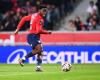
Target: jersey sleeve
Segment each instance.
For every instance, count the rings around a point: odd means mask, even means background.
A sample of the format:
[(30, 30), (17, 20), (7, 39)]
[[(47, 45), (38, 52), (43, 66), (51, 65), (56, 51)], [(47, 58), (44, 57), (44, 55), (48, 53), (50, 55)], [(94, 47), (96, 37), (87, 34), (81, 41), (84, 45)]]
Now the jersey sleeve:
[(26, 21), (30, 21), (31, 19), (31, 15), (27, 16), (26, 16), (22, 18), (17, 27), (17, 29), (20, 29)]
[(50, 33), (46, 30), (42, 29), (40, 33), (43, 34), (48, 34)]

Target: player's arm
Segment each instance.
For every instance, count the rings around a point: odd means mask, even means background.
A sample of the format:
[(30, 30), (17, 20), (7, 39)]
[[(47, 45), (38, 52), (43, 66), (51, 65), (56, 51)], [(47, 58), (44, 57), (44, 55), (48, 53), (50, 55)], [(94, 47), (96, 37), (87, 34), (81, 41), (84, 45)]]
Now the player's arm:
[(40, 33), (43, 34), (51, 34), (52, 32), (42, 29)]
[(17, 34), (20, 29), (26, 21), (30, 21), (31, 19), (31, 15), (27, 16), (26, 16), (22, 18), (18, 25), (16, 30), (15, 30), (14, 34)]

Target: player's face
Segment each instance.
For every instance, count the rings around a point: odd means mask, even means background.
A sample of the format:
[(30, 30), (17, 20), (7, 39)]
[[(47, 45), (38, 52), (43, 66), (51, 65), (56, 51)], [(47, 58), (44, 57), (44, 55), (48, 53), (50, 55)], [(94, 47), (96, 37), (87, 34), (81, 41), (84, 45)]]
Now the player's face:
[(43, 9), (40, 11), (42, 16), (45, 16), (47, 14), (47, 10), (45, 9)]

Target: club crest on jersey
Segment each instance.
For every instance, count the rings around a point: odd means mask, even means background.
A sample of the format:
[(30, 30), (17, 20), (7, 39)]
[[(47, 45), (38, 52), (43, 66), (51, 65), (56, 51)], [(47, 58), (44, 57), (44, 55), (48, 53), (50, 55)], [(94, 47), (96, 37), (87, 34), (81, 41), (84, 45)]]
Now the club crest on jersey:
[(43, 20), (41, 18), (40, 23), (40, 25), (43, 25)]

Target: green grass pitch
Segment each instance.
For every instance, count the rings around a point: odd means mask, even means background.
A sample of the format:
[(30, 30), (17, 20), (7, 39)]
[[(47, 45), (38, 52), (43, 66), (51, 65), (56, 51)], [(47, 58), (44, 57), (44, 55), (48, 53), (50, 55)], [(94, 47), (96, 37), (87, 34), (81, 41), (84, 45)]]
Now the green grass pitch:
[(41, 65), (43, 66), (43, 70), (45, 71), (41, 72), (35, 72), (34, 67), (35, 69), (35, 65), (29, 64), (25, 64), (25, 66), (23, 67), (21, 67), (17, 64), (0, 64), (0, 80), (100, 80), (100, 64), (72, 64), (72, 68), (71, 71), (67, 72), (65, 72), (61, 71), (61, 65), (59, 64), (45, 64)]

